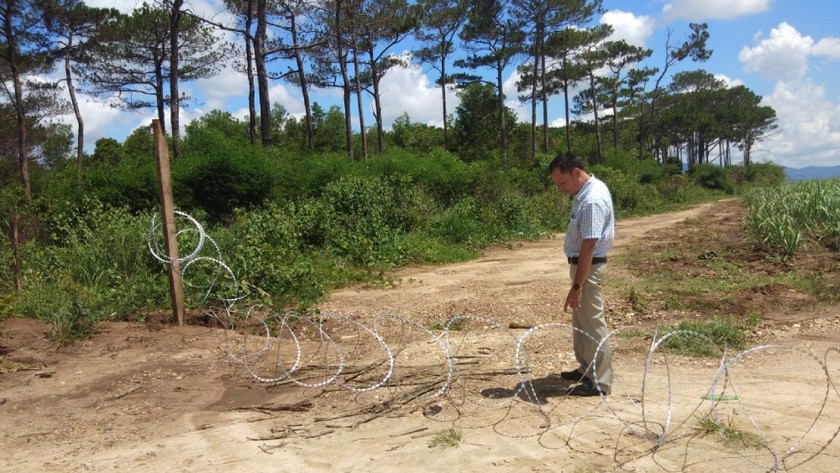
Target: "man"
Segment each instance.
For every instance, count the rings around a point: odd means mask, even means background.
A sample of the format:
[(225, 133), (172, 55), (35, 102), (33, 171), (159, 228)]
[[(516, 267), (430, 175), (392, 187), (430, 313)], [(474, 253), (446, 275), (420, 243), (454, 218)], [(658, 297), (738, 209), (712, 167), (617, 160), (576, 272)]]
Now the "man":
[(549, 165), (549, 173), (554, 183), (559, 189), (573, 198), (571, 217), (565, 239), (564, 250), (570, 264), (570, 275), (572, 283), (565, 300), (564, 312), (572, 308), (572, 317), (574, 352), (579, 366), (571, 371), (561, 372), (561, 378), (580, 382), (569, 390), (568, 394), (575, 396), (590, 396), (610, 394), (612, 375), (610, 343), (606, 339), (608, 332), (604, 311), (602, 285), (607, 272), (607, 256), (614, 241), (614, 214), (610, 191), (603, 182), (585, 172), (583, 160), (572, 152), (559, 154)]

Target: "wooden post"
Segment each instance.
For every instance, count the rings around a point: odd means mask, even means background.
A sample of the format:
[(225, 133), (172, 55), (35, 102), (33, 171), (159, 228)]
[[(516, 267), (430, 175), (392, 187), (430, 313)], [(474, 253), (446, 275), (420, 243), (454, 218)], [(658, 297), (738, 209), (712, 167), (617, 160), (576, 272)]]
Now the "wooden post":
[(179, 325), (183, 325), (185, 317), (184, 294), (181, 276), (176, 235), (175, 217), (171, 181), (168, 146), (164, 133), (158, 119), (153, 119), (152, 124), (154, 135), (154, 143), (157, 173), (159, 183), (160, 195), (161, 217), (164, 238), (165, 250), (170, 261), (168, 272), (172, 306), (173, 314), (177, 320)]

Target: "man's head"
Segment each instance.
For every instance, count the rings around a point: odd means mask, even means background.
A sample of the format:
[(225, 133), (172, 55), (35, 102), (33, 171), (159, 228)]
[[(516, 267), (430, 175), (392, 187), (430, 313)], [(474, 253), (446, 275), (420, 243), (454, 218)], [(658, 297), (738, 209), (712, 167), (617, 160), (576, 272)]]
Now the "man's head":
[(570, 196), (574, 196), (583, 186), (590, 177), (584, 170), (584, 164), (581, 158), (572, 152), (566, 152), (558, 155), (553, 159), (549, 165), (549, 173), (556, 186), (562, 191)]

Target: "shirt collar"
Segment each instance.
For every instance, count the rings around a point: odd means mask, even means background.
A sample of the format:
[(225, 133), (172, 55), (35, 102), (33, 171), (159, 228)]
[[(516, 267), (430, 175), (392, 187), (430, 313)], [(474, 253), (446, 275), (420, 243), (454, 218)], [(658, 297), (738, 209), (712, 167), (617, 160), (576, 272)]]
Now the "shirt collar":
[(589, 190), (590, 189), (593, 182), (594, 175), (590, 175), (588, 179), (574, 196), (575, 200), (580, 200)]

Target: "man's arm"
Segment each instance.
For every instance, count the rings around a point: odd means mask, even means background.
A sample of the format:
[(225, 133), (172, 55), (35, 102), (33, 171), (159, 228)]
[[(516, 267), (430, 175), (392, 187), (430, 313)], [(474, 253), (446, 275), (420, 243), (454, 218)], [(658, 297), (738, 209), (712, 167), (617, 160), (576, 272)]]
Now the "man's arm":
[[(579, 307), (581, 300), (585, 282), (588, 274), (591, 268), (597, 239), (583, 239), (576, 272), (572, 281), (572, 285), (567, 296), (564, 307), (564, 311), (568, 311), (569, 307), (573, 309)], [(580, 289), (575, 289), (575, 285), (579, 285)]]

